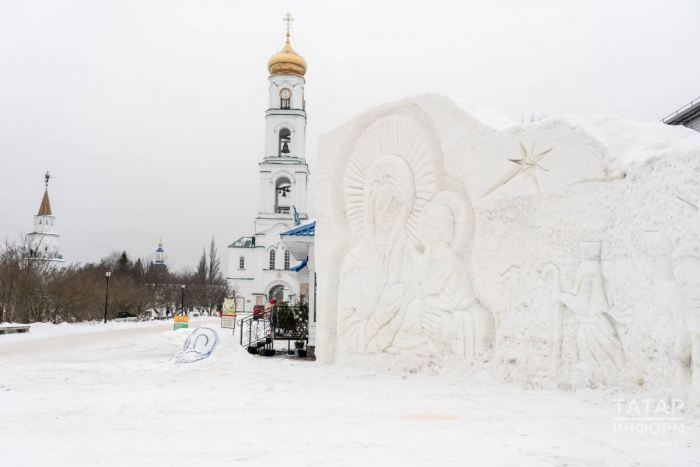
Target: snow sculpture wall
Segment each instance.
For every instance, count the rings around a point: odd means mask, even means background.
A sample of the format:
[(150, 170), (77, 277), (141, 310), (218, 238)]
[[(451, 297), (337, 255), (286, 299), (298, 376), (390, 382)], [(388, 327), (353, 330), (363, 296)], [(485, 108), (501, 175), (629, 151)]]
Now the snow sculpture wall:
[[(700, 350), (700, 299), (700, 252), (691, 220), (697, 210), (700, 173), (700, 135), (689, 130), (655, 123), (644, 124), (608, 117), (562, 117), (531, 124), (513, 124), (479, 109), (460, 109), (444, 96), (426, 95), (373, 108), (320, 139), (316, 205), (318, 298), (318, 357), (323, 361), (351, 361), (402, 367), (436, 363), (483, 367), (507, 379), (525, 384), (587, 385), (600, 383), (662, 387), (673, 385), (682, 393), (694, 380), (700, 390)], [(686, 301), (672, 303), (673, 290), (684, 290)], [(668, 240), (658, 240), (662, 229)]]

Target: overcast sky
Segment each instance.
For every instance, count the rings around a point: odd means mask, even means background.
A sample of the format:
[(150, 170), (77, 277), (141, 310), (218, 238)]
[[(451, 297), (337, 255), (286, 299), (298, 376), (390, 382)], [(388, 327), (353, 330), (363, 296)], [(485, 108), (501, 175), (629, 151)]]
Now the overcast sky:
[(292, 11), (295, 49), (308, 61), (306, 93), (308, 118), (307, 151), (313, 190), (318, 138), (369, 106), (432, 90), (493, 107), (517, 122), (531, 114), (614, 114), (642, 121), (656, 121), (700, 95), (700, 2), (696, 1), (418, 1), (174, 1), (68, 1), (0, 0), (0, 237), (13, 239), (30, 231), (43, 194), (43, 175), (48, 169), (56, 177), (48, 187), (63, 251), (67, 261), (92, 262), (116, 249), (135, 255), (152, 254), (161, 236), (172, 266), (195, 265), (202, 248), (215, 236), (224, 266), (228, 261), (225, 247), (240, 236), (251, 235), (257, 206), (258, 164), (263, 155), (264, 112), (267, 104), (267, 60), (284, 45), (283, 15)]

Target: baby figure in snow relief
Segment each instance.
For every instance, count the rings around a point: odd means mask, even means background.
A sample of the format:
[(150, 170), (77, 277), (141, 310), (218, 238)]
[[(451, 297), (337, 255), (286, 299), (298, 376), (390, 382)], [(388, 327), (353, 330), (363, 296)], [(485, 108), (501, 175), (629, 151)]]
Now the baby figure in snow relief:
[(435, 195), (423, 211), (419, 230), (420, 240), (425, 247), (424, 253), (418, 254), (414, 265), (419, 285), (417, 294), (420, 298), (410, 303), (406, 309), (403, 321), (393, 345), (394, 350), (425, 347), (435, 355), (473, 356), (475, 349), (475, 311), (477, 326), (476, 335), (484, 335), (484, 314), (490, 316), (479, 304), (474, 295), (465, 261), (457, 251), (462, 239), (466, 219), (463, 199), (456, 193), (442, 192)]

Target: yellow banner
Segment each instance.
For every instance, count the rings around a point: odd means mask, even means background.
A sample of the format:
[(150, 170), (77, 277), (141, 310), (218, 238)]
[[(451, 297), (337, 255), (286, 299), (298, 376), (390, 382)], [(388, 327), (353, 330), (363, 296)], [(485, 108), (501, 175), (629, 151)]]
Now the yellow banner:
[(183, 322), (187, 323), (189, 317), (187, 316), (179, 315), (175, 315), (174, 317), (174, 321), (177, 322)]

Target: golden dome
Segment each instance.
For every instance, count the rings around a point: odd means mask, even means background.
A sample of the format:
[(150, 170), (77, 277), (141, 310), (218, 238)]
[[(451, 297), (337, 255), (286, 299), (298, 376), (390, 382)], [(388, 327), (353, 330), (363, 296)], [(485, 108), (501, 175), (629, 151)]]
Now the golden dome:
[(285, 45), (282, 50), (271, 58), (268, 63), (268, 68), (271, 76), (282, 75), (292, 75), (300, 77), (304, 77), (307, 69), (307, 65), (304, 59), (293, 50), (290, 44), (289, 38), (290, 34), (287, 31), (287, 40)]

